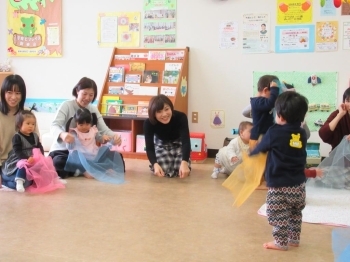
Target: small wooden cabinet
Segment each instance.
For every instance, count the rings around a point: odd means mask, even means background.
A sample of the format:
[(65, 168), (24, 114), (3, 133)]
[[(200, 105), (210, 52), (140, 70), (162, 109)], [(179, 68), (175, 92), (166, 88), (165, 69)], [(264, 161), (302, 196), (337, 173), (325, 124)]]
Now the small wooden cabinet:
[[(140, 83), (140, 88), (150, 86), (158, 86), (158, 95), (161, 90), (161, 86), (175, 87), (175, 96), (168, 96), (173, 103), (176, 110), (188, 113), (188, 77), (189, 55), (189, 48), (156, 49), (134, 48), (136, 49), (114, 48), (107, 68), (103, 86), (99, 98), (98, 106), (100, 113), (103, 105), (102, 103), (104, 95), (120, 97), (118, 98), (123, 101), (123, 105), (137, 105), (139, 101), (149, 101), (153, 96), (141, 95), (119, 94), (115, 95), (109, 94), (109, 88), (112, 86), (119, 86), (125, 84), (124, 82), (120, 83), (111, 82), (109, 77), (110, 67), (115, 67), (119, 65), (137, 62), (144, 63), (145, 65), (145, 70), (155, 70), (159, 72), (158, 83)], [(122, 130), (131, 132), (131, 152), (122, 152), (123, 156), (127, 158), (147, 159), (146, 153), (142, 153), (136, 152), (136, 141), (137, 135), (143, 134), (143, 124), (146, 118), (135, 116), (123, 116), (125, 115), (115, 116), (107, 114), (102, 114), (107, 126), (113, 130)], [(142, 59), (120, 60), (115, 59), (116, 55), (127, 55), (140, 53), (144, 54), (150, 51), (166, 51), (170, 52), (175, 51), (183, 51), (184, 55), (182, 59), (174, 60), (154, 60)], [(166, 63), (181, 63), (182, 65), (177, 84), (162, 84), (163, 73)]]

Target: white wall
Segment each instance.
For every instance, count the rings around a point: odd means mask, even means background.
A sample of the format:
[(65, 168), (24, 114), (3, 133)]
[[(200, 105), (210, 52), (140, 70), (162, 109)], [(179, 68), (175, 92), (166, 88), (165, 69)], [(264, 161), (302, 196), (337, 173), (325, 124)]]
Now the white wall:
[[(237, 127), (240, 121), (244, 120), (241, 114), (242, 109), (249, 103), (249, 98), (252, 94), (252, 71), (335, 71), (339, 73), (338, 86), (338, 101), (341, 101), (341, 95), (348, 86), (349, 82), (349, 73), (346, 66), (350, 55), (349, 51), (343, 51), (340, 43), (339, 51), (326, 53), (282, 54), (273, 54), (274, 46), (271, 45), (271, 54), (243, 55), (241, 49), (222, 50), (218, 49), (219, 23), (223, 20), (236, 20), (242, 25), (242, 14), (253, 12), (268, 12), (271, 16), (271, 32), (275, 25), (276, 18), (275, 11), (277, 0), (177, 0), (177, 31), (178, 35), (177, 47), (190, 46), (189, 99), (189, 116), (192, 111), (199, 111), (199, 124), (190, 124), (191, 131), (198, 132), (205, 132), (208, 148), (217, 149), (221, 147), (225, 137), (231, 135), (231, 129)], [(93, 1), (81, 0), (63, 1), (63, 57), (54, 59), (36, 58), (11, 58), (14, 72), (22, 75), (28, 86), (28, 97), (35, 98), (70, 98), (72, 88), (81, 77), (87, 76), (95, 80), (98, 86), (102, 86), (112, 50), (111, 48), (99, 48), (96, 43), (96, 32), (97, 16), (98, 12), (137, 11), (142, 11), (143, 0), (114, 1), (106, 0)], [(0, 39), (0, 61), (4, 61), (6, 57), (6, 0), (1, 0), (0, 5), (0, 31), (3, 35)], [(210, 128), (210, 111), (220, 109), (226, 111), (226, 127), (219, 129)], [(338, 16), (329, 18), (319, 16), (319, 1), (313, 1), (315, 5), (313, 22), (321, 20), (329, 20), (350, 21), (350, 17), (341, 17), (338, 9)], [(330, 146), (321, 143), (321, 153), (324, 157), (330, 150)], [(46, 125), (50, 119), (50, 115), (45, 114), (39, 125)], [(317, 133), (313, 132), (310, 141), (315, 142), (321, 142)], [(272, 44), (275, 39), (272, 34)]]

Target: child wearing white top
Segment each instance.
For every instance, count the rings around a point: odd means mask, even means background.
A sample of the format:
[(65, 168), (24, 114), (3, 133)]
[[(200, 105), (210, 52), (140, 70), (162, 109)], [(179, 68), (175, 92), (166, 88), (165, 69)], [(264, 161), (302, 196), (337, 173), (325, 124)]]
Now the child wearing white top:
[(249, 154), (249, 146), (250, 132), (252, 128), (252, 123), (247, 121), (240, 122), (238, 133), (240, 134), (236, 138), (232, 139), (228, 145), (223, 147), (219, 151), (216, 155), (214, 167), (211, 177), (215, 179), (217, 178), (220, 172), (225, 174), (230, 175), (233, 171), (242, 161), (242, 152)]

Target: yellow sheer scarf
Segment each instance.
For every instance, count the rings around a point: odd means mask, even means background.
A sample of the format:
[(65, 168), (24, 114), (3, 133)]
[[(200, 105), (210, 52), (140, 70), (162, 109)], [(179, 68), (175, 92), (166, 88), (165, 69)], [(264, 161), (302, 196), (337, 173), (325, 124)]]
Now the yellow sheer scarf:
[(261, 179), (263, 175), (265, 170), (266, 164), (267, 153), (260, 153), (253, 156), (249, 156), (244, 152), (242, 156), (243, 162), (239, 165), (238, 165), (228, 178), (223, 182), (222, 186), (230, 190), (235, 200), (233, 206), (239, 207), (243, 204), (261, 183)]

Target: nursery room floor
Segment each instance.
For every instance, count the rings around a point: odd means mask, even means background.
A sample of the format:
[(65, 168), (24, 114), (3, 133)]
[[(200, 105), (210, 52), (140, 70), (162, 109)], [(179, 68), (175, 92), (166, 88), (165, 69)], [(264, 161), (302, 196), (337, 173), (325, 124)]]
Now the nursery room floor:
[(263, 242), (272, 240), (271, 229), (266, 218), (257, 214), (258, 210), (265, 201), (266, 191), (257, 190), (243, 206), (238, 209), (232, 207), (233, 199), (229, 191), (221, 186), (225, 178), (222, 174), (215, 180), (210, 178), (214, 159), (208, 159), (202, 164), (193, 164), (190, 178), (184, 179), (159, 178), (152, 175), (148, 169), (148, 160), (126, 159), (126, 183), (122, 185), (113, 185), (79, 177), (67, 179), (66, 188), (40, 195), (33, 195), (23, 193), (0, 191), (1, 216), (0, 221), (0, 261), (31, 262), (61, 262), (96, 261), (107, 262), (111, 261), (132, 262), (175, 262), (264, 261), (292, 262), (305, 261), (334, 261), (331, 245), (331, 234), (333, 227), (329, 226), (303, 223), (300, 248), (290, 248), (288, 252), (267, 250), (262, 247)]

